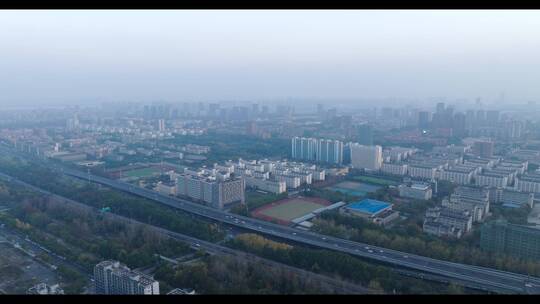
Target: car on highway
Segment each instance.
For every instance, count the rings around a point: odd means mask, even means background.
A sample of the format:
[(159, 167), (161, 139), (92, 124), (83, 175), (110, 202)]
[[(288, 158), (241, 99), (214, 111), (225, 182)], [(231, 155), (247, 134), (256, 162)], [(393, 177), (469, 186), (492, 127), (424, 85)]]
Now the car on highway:
[(292, 232), (293, 235), (296, 235), (296, 232)]
[(368, 250), (369, 253), (373, 253), (373, 250)]
[(408, 255), (404, 255), (403, 258), (408, 258), (409, 256)]
[(371, 248), (367, 246), (365, 247), (364, 248), (364, 249), (369, 250)]

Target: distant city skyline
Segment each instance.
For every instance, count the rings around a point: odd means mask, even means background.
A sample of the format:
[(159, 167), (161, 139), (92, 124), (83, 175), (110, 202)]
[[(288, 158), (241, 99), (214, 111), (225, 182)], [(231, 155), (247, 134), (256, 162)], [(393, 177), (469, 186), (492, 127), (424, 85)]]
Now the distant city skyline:
[(135, 102), (225, 101), (229, 100), (258, 101), (297, 99), (340, 100), (344, 103), (372, 98), (399, 98), (423, 102), (436, 95), (450, 100), (469, 99), (472, 107), (477, 96), (487, 105), (499, 101), (521, 104), (540, 100), (540, 88), (535, 84), (540, 77), (540, 36), (536, 32), (540, 25), (540, 12), (512, 10), (441, 11), (387, 10), (344, 11), (340, 10), (319, 11), (243, 10), (131, 11), (69, 10), (29, 11), (0, 10), (0, 36), (3, 45), (0, 49), (0, 105), (11, 106), (62, 104), (68, 105), (126, 101)]

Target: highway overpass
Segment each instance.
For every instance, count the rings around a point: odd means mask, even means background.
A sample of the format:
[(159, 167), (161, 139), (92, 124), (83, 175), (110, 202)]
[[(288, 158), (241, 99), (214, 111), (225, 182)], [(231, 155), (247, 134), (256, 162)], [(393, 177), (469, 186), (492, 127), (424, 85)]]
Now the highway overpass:
[(352, 241), (300, 230), (247, 217), (236, 215), (182, 199), (163, 195), (151, 190), (73, 169), (56, 166), (56, 170), (67, 175), (103, 185), (162, 203), (171, 207), (180, 209), (187, 212), (216, 221), (239, 227), (248, 230), (295, 242), (345, 253), (392, 266), (404, 268), (426, 274), (425, 278), (446, 278), (469, 287), (498, 293), (517, 294), (540, 294), (540, 278), (482, 267), (450, 262), (426, 257)]

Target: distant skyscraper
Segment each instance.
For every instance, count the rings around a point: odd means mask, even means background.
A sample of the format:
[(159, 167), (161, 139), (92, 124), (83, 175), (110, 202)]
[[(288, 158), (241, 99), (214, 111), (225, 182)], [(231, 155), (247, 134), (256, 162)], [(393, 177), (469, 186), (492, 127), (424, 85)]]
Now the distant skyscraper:
[(251, 113), (253, 118), (257, 118), (259, 115), (259, 104), (252, 104), (252, 109)]
[(324, 105), (320, 104), (317, 104), (317, 116), (318, 114), (319, 118), (323, 118), (324, 116)]
[(499, 119), (499, 111), (493, 110), (491, 110), (486, 112), (486, 123), (491, 126), (495, 126), (498, 123)]
[(443, 102), (439, 102), (438, 104), (437, 102), (436, 108), (436, 112), (437, 114), (441, 114), (444, 113), (445, 109), (445, 103)]
[(454, 114), (452, 130), (453, 128), (453, 134), (459, 137), (462, 137), (466, 135), (466, 115), (460, 112), (459, 113)]
[(358, 143), (362, 144), (363, 145), (373, 145), (373, 131), (371, 126), (367, 124), (363, 124), (358, 127)]
[(418, 124), (419, 128), (423, 129), (427, 129), (429, 127), (430, 119), (430, 112), (426, 111), (422, 111), (418, 112)]
[(476, 113), (476, 118), (477, 124), (482, 125), (485, 123), (486, 119), (486, 114), (484, 110), (478, 110)]
[(158, 130), (161, 132), (165, 131), (165, 120), (163, 119), (159, 119), (158, 122)]

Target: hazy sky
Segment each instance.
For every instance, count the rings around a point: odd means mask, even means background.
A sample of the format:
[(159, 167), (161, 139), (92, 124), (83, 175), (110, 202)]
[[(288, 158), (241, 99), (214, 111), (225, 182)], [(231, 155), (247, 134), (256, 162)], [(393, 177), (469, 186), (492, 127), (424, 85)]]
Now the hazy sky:
[(388, 97), (423, 98), (438, 96), (474, 98), (481, 95), (485, 99), (494, 98), (504, 91), (508, 100), (540, 100), (540, 11), (459, 11), (413, 11), (409, 10), (383, 11), (319, 11), (242, 10), (212, 11), (204, 10), (168, 11), (150, 10), (28, 11), (2, 10), (0, 14), (0, 103), (28, 103), (98, 101), (118, 101), (260, 99), (295, 97)]

